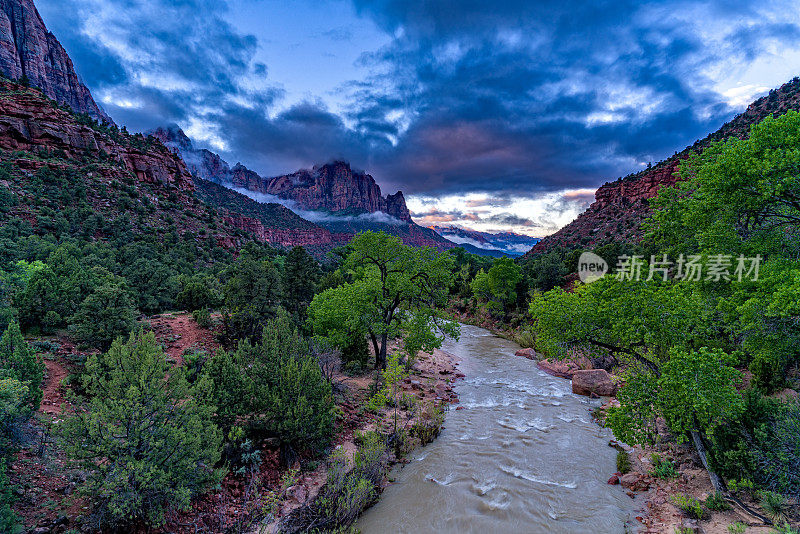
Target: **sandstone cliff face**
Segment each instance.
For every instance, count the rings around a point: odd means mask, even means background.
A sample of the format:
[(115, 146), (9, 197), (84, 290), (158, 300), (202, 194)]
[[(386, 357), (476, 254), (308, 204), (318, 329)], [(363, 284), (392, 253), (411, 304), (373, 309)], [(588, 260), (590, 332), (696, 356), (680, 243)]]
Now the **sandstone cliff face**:
[(401, 191), (384, 199), (379, 187), (372, 176), (366, 173), (353, 171), (347, 162), (336, 161), (308, 170), (304, 169), (291, 174), (268, 179), (259, 191), (295, 201), (300, 207), (310, 210), (324, 210), (333, 212), (344, 211), (383, 212), (407, 222), (412, 221)]
[(47, 30), (32, 0), (0, 0), (0, 73), (11, 79), (27, 78), (32, 86), (38, 88), (48, 97), (81, 113), (87, 113), (97, 120), (113, 123), (111, 119), (95, 102), (89, 91), (80, 81), (74, 69), (72, 61), (54, 35)]
[(745, 138), (749, 133), (750, 127), (771, 114), (780, 115), (790, 110), (800, 110), (800, 77), (794, 79), (752, 103), (745, 111), (723, 125), (720, 129), (669, 158), (648, 169), (605, 184), (597, 190), (594, 203), (574, 221), (536, 244), (525, 256), (551, 250), (557, 247), (578, 248), (591, 248), (607, 241), (636, 242), (642, 238), (641, 222), (650, 215), (650, 201), (661, 188), (674, 185), (680, 178), (678, 172), (680, 163), (692, 154), (699, 153), (713, 142), (733, 137)]
[[(251, 239), (279, 246), (310, 246), (321, 255), (344, 239), (299, 217), (283, 206), (259, 203), (230, 189), (190, 175), (181, 157), (153, 137), (123, 133), (114, 126), (87, 125), (69, 112), (55, 106), (39, 92), (28, 89), (8, 80), (0, 80), (0, 148), (3, 158), (25, 173), (19, 180), (28, 180), (31, 173), (43, 167), (55, 167), (74, 171), (85, 180), (88, 201), (97, 214), (113, 219), (127, 213), (133, 203), (149, 206), (135, 216), (138, 226), (161, 229), (172, 223), (180, 234), (190, 233), (197, 239), (211, 239), (221, 246), (236, 250)], [(17, 208), (17, 216), (37, 226), (36, 202), (23, 202)], [(136, 191), (133, 195), (120, 193), (119, 182)]]
[(290, 229), (265, 227), (258, 219), (226, 211), (223, 220), (229, 225), (242, 230), (253, 236), (256, 240), (286, 247), (316, 245), (329, 245), (334, 246), (348, 241), (352, 236), (348, 234), (338, 235), (319, 227), (308, 229)]
[(37, 93), (30, 91), (18, 95), (18, 86), (8, 81), (0, 81), (0, 149), (30, 151), (36, 150), (61, 151), (68, 158), (78, 158), (85, 153), (95, 155), (103, 153), (110, 166), (121, 167), (134, 174), (139, 180), (152, 183), (171, 184), (183, 191), (191, 191), (194, 187), (192, 179), (181, 159), (155, 140), (148, 140), (142, 136), (121, 136), (114, 138), (114, 127), (103, 131), (79, 123), (67, 112), (53, 107)]
[(348, 163), (339, 161), (273, 178), (264, 178), (238, 162), (232, 169), (216, 154), (207, 150), (195, 149), (191, 141), (177, 125), (171, 125), (150, 133), (182, 156), (190, 172), (194, 175), (216, 183), (242, 188), (259, 193), (273, 195), (286, 200), (291, 200), (300, 208), (306, 210), (322, 210), (334, 213), (344, 211), (351, 213), (360, 212), (371, 213), (382, 212), (406, 222), (412, 222), (402, 191), (383, 197), (379, 186), (369, 174), (353, 171)]

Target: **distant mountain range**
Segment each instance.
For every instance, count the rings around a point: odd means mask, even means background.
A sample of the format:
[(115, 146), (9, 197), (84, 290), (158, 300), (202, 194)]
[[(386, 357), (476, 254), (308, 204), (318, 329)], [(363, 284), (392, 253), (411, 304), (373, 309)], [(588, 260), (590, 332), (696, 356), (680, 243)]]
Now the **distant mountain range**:
[(650, 201), (662, 187), (674, 185), (680, 178), (677, 173), (681, 162), (693, 154), (700, 153), (713, 142), (732, 137), (746, 138), (751, 126), (760, 122), (769, 115), (779, 116), (790, 110), (800, 110), (800, 78), (795, 78), (749, 105), (745, 111), (726, 123), (718, 130), (681, 151), (649, 168), (605, 184), (597, 190), (594, 203), (576, 219), (555, 233), (542, 239), (525, 256), (534, 255), (560, 247), (569, 248), (593, 248), (608, 242), (625, 242), (632, 243), (641, 240), (643, 233), (640, 223), (651, 214)]
[(433, 226), (432, 228), (440, 235), (473, 253), (494, 256), (521, 256), (540, 241), (541, 239), (510, 232), (503, 232), (495, 233), (481, 232), (456, 226)]
[(347, 161), (335, 161), (286, 175), (266, 178), (238, 163), (232, 167), (217, 154), (206, 149), (198, 149), (179, 127), (173, 126), (156, 129), (151, 134), (181, 156), (192, 174), (201, 179), (224, 186), (262, 203), (277, 203), (285, 206), (314, 224), (340, 236), (353, 234), (367, 230), (380, 230), (401, 237), (405, 243), (417, 246), (430, 246), (444, 250), (457, 246), (432, 230), (418, 225), (412, 220), (402, 192), (384, 197), (373, 177), (366, 173), (353, 170)]

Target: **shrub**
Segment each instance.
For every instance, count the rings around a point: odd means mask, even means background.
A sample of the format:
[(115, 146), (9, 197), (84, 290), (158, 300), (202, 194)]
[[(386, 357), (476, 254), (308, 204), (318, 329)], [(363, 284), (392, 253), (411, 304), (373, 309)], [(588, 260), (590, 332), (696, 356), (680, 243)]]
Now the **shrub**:
[(347, 337), (345, 342), (340, 348), (342, 358), (346, 363), (346, 365), (358, 365), (359, 368), (364, 368), (367, 366), (370, 354), (366, 337), (360, 333)]
[(190, 276), (183, 276), (179, 278), (180, 290), (176, 297), (176, 305), (181, 309), (194, 312), (194, 311), (206, 308), (214, 309), (219, 305), (221, 298), (217, 280), (209, 275), (201, 274), (197, 274)]
[(231, 269), (230, 278), (224, 288), (224, 302), (225, 308), (223, 316), (226, 335), (231, 340), (246, 338), (255, 339), (262, 333), (265, 322), (275, 318), (282, 299), (282, 290), (279, 272), (271, 262), (258, 260), (250, 254), (242, 254), (235, 266)]
[(686, 515), (692, 518), (698, 519), (702, 519), (706, 513), (700, 501), (684, 494), (676, 494), (671, 497), (671, 502), (681, 510)]
[(29, 417), (32, 411), (26, 400), (30, 388), (17, 380), (8, 377), (7, 379), (0, 379), (0, 459), (10, 455), (18, 438), (20, 423)]
[(704, 503), (705, 507), (713, 511), (724, 511), (730, 509), (731, 507), (725, 499), (724, 494), (717, 492), (715, 492), (708, 496)]
[(779, 407), (775, 414), (771, 423), (755, 431), (757, 446), (753, 448), (757, 479), (761, 486), (771, 491), (791, 496), (796, 499), (800, 499), (800, 438), (800, 403), (794, 402)]
[(209, 328), (211, 324), (211, 319), (209, 310), (207, 308), (203, 308), (191, 312), (194, 319), (201, 328)]
[(424, 402), (420, 409), (416, 420), (412, 426), (410, 434), (419, 439), (423, 446), (433, 441), (439, 434), (444, 421), (444, 415), (443, 411), (431, 402)]
[(780, 526), (786, 523), (788, 519), (787, 515), (789, 507), (787, 499), (782, 495), (769, 491), (762, 491), (759, 495), (760, 498), (759, 503), (765, 513), (775, 526)]
[(106, 351), (116, 338), (127, 336), (133, 329), (136, 323), (136, 311), (128, 291), (120, 285), (114, 284), (105, 284), (95, 289), (82, 303), (78, 311), (71, 321), (76, 339)]
[(281, 444), (281, 456), (283, 465), (291, 465), (294, 461), (295, 449), (310, 448), (316, 453), (329, 444), (333, 431), (333, 401), (331, 384), (323, 379), (318, 362), (311, 356), (307, 354), (296, 358), (289, 358), (281, 361), (278, 372), (278, 383), (270, 390), (272, 420), (270, 430), (276, 434)]
[(526, 328), (518, 331), (513, 337), (513, 340), (519, 345), (524, 348), (534, 348), (536, 343), (536, 339), (535, 335), (531, 330)]
[(254, 345), (244, 339), (233, 354), (221, 351), (205, 365), (206, 373), (213, 383), (213, 396), (217, 421), (226, 432), (237, 420), (246, 430), (249, 438), (256, 439), (275, 437), (280, 442), (282, 464), (288, 465), (294, 462), (297, 451), (306, 450), (318, 453), (330, 443), (334, 422), (334, 407), (331, 383), (323, 379), (319, 363), (312, 355), (309, 344), (291, 324), (287, 315), (283, 313), (276, 319), (267, 323), (260, 337), (261, 341)]
[(616, 459), (616, 463), (617, 471), (623, 474), (630, 472), (631, 464), (630, 459), (628, 453), (624, 451), (618, 451)]
[(319, 499), (314, 504), (314, 515), (318, 517), (316, 525), (320, 528), (340, 527), (350, 525), (366, 507), (374, 501), (377, 495), (376, 489), (383, 479), (386, 471), (386, 446), (381, 436), (374, 432), (367, 432), (361, 436), (361, 445), (352, 460), (352, 468), (345, 449), (339, 448), (330, 456), (326, 484)]
[(13, 501), (11, 489), (8, 479), (6, 461), (4, 458), (0, 458), (0, 532), (14, 532), (14, 528), (17, 523), (17, 519), (11, 507)]
[(651, 472), (652, 475), (662, 479), (667, 479), (676, 478), (678, 474), (673, 463), (666, 459), (662, 459), (658, 454), (654, 453), (651, 458), (654, 468)]
[(727, 529), (729, 533), (734, 534), (745, 534), (747, 527), (744, 523), (740, 522), (735, 522), (735, 523), (728, 525)]
[(193, 387), (189, 386), (182, 370), (170, 368), (152, 333), (131, 335), (127, 341), (116, 340), (108, 352), (87, 358), (83, 386), (89, 397), (84, 409), (66, 419), (61, 429), (68, 453), (89, 472), (85, 490), (95, 501), (100, 524), (114, 530), (142, 522), (149, 525), (162, 525), (166, 510), (187, 508), (192, 497), (220, 480), (222, 473), (213, 467), (220, 460), (221, 432), (211, 421), (212, 407), (203, 402), (210, 394), (208, 380), (202, 379)]
[(44, 365), (40, 356), (33, 351), (22, 335), (19, 326), (16, 322), (12, 322), (8, 327), (0, 340), (0, 378), (9, 378), (18, 381), (20, 385), (26, 387), (26, 391), (19, 401), (31, 410), (38, 409), (42, 396), (41, 384), (44, 371)]
[(421, 444), (418, 438), (411, 436), (409, 432), (401, 428), (392, 435), (391, 445), (397, 457), (401, 458), (412, 452), (415, 448)]

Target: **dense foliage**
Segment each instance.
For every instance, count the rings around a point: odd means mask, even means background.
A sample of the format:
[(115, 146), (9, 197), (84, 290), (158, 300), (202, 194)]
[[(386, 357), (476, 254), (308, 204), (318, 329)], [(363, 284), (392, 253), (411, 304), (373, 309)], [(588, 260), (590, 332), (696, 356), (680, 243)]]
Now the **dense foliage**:
[[(586, 355), (607, 368), (622, 368), (625, 383), (618, 396), (622, 406), (611, 410), (607, 421), (617, 436), (630, 442), (650, 442), (657, 438), (656, 419), (662, 416), (679, 439), (691, 439), (701, 449), (708, 447), (709, 467), (730, 480), (742, 480), (796, 497), (800, 472), (798, 461), (797, 405), (764, 400), (763, 396), (788, 388), (797, 389), (797, 369), (800, 362), (800, 185), (797, 170), (800, 151), (800, 114), (790, 112), (779, 118), (768, 118), (752, 128), (749, 139), (732, 139), (712, 145), (701, 154), (686, 161), (681, 171), (685, 180), (659, 194), (652, 217), (646, 222), (647, 235), (637, 252), (652, 254), (651, 266), (666, 254), (674, 260), (669, 270), (650, 277), (646, 265), (641, 280), (609, 275), (597, 282), (536, 294), (529, 307), (535, 323), (538, 348), (551, 356)], [(688, 260), (726, 267), (707, 271), (698, 277), (686, 276)], [(743, 370), (753, 374), (749, 387), (743, 381)]]
[(96, 499), (100, 525), (117, 528), (138, 523), (161, 524), (167, 510), (187, 508), (192, 496), (216, 483), (223, 472), (214, 468), (220, 458), (222, 434), (212, 421), (213, 407), (209, 403), (211, 382), (204, 378), (190, 386), (182, 368), (171, 368), (152, 334), (137, 333), (130, 336), (126, 342), (118, 338), (108, 352), (87, 359), (83, 387), (88, 397), (83, 408), (64, 422), (61, 430), (71, 458), (81, 461), (90, 474), (86, 490)]
[(334, 418), (331, 384), (323, 379), (319, 363), (312, 353), (309, 341), (302, 336), (292, 324), (287, 314), (283, 312), (276, 319), (265, 323), (259, 343), (252, 344), (246, 339), (239, 342), (234, 352), (220, 351), (206, 363), (203, 374), (213, 382), (212, 397), (217, 410), (215, 420), (228, 433), (235, 425), (243, 426), (249, 439), (277, 438), (281, 447), (281, 457), (284, 465), (292, 465), (298, 451), (307, 450), (317, 454), (327, 447), (332, 437)]
[(11, 322), (0, 339), (0, 530), (10, 533), (17, 520), (11, 508), (12, 496), (6, 471), (12, 455), (19, 443), (21, 426), (28, 420), (38, 407), (42, 396), (41, 385), (44, 369), (40, 355), (34, 352), (22, 336), (18, 324)]

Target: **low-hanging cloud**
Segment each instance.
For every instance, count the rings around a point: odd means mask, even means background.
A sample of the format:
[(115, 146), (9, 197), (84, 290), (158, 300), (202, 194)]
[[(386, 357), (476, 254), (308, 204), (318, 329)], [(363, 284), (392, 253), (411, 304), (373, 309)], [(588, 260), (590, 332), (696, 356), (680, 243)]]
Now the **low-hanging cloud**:
[(395, 226), (407, 225), (408, 223), (383, 212), (374, 212), (355, 215), (339, 215), (325, 211), (307, 210), (300, 207), (294, 200), (282, 198), (274, 195), (258, 192), (228, 184), (226, 184), (227, 187), (260, 203), (270, 204), (269, 203), (282, 205), (289, 209), (301, 217), (309, 221), (322, 224), (329, 223), (346, 223), (350, 222), (373, 223), (380, 223)]

